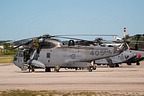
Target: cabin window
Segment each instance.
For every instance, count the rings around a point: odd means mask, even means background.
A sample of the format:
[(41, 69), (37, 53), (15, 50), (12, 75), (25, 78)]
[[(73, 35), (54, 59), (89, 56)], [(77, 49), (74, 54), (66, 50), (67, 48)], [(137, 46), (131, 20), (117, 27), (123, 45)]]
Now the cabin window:
[(74, 40), (70, 40), (68, 43), (68, 46), (74, 46), (75, 44)]
[(24, 60), (25, 62), (29, 60), (30, 58), (30, 51), (29, 50), (25, 50), (24, 53)]
[(47, 58), (50, 58), (50, 53), (47, 53)]

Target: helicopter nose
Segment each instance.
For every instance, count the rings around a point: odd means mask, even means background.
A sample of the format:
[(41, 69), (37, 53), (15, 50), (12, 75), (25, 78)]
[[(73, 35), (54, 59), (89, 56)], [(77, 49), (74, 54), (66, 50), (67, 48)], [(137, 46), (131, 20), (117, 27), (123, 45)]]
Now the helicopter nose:
[(14, 55), (13, 62), (16, 66), (17, 64), (16, 65), (17, 60), (17, 57), (15, 56)]
[(140, 58), (141, 56), (140, 52), (138, 55), (137, 53), (137, 57)]
[(15, 57), (14, 55), (13, 62), (17, 67), (21, 68), (23, 64), (21, 62), (20, 63), (18, 59), (19, 59), (16, 55)]

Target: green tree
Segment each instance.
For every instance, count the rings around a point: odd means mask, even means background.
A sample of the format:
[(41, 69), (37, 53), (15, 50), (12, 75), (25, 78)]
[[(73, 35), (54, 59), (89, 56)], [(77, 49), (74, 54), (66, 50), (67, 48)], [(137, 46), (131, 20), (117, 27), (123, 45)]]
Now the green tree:
[(4, 42), (3, 45), (3, 47), (5, 51), (6, 52), (10, 51), (10, 43), (8, 42)]

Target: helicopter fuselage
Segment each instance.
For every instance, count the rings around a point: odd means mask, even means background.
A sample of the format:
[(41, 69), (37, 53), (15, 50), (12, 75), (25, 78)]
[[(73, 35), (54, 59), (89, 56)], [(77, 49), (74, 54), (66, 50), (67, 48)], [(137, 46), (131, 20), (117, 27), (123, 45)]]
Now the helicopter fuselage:
[(36, 50), (31, 51), (31, 49), (24, 48), (18, 51), (17, 55), (15, 56), (13, 61), (15, 65), (22, 69), (26, 69), (25, 68), (26, 63), (29, 67), (38, 68), (53, 68), (57, 66), (58, 66), (61, 68), (72, 68), (83, 67), (87, 67), (91, 66), (91, 62), (95, 60), (96, 60), (113, 56), (120, 54), (120, 50), (119, 52), (116, 47), (110, 47), (92, 46), (60, 46), (58, 42), (52, 42), (49, 40), (48, 40), (44, 42), (46, 43), (39, 45), (42, 46), (38, 49), (34, 49)]
[(38, 61), (40, 61), (46, 65), (48, 67), (52, 67), (57, 65), (58, 66), (62, 66), (64, 67), (70, 64), (73, 64), (75, 62), (90, 62), (94, 60), (103, 58), (111, 56), (116, 55), (116, 53), (113, 48), (109, 48), (90, 47), (92, 48), (88, 47), (56, 47), (58, 48), (46, 49), (41, 49), (41, 52), (39, 54)]

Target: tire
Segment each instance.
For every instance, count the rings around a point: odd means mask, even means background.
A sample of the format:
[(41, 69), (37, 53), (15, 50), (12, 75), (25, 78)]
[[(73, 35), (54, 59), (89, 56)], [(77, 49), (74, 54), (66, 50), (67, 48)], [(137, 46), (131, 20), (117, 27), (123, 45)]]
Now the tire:
[(94, 67), (91, 69), (96, 70), (96, 66), (92, 66)]
[(140, 63), (138, 62), (136, 62), (136, 65), (140, 65)]
[(119, 67), (119, 64), (115, 64), (115, 67)]
[(128, 65), (132, 65), (129, 61), (127, 64)]
[(88, 70), (90, 72), (92, 72), (92, 69), (89, 65)]

